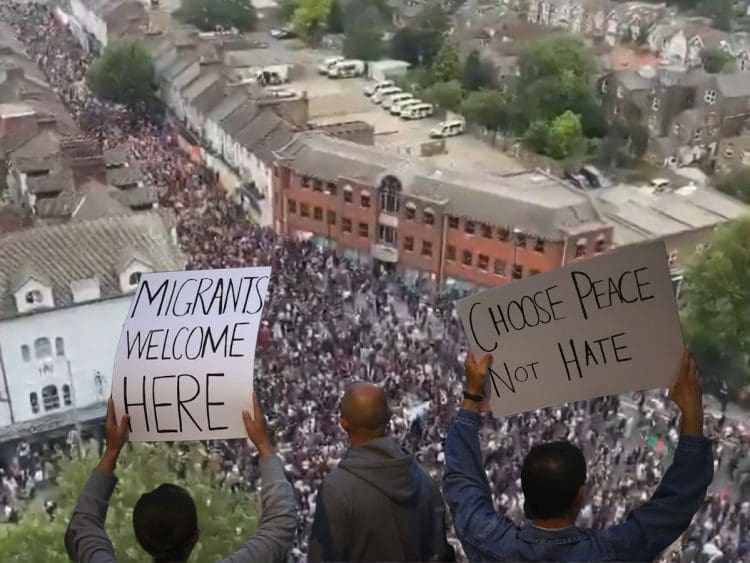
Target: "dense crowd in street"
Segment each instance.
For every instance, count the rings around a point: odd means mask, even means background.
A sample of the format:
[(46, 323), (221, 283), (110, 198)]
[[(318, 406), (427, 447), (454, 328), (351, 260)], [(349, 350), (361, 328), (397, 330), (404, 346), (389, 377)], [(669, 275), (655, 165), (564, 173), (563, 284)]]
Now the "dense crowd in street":
[[(333, 250), (283, 236), (251, 223), (242, 208), (227, 196), (214, 174), (194, 163), (180, 151), (170, 126), (156, 126), (129, 119), (127, 113), (92, 99), (81, 83), (90, 60), (71, 36), (52, 19), (47, 8), (33, 4), (18, 6), (2, 1), (0, 17), (11, 26), (83, 128), (100, 137), (107, 148), (127, 144), (130, 157), (143, 161), (148, 180), (159, 188), (161, 206), (175, 210), (180, 240), (191, 269), (270, 265), (273, 272), (256, 354), (255, 378), (290, 479), (296, 491), (300, 513), (298, 539), (293, 552), (294, 560), (303, 560), (318, 485), (347, 449), (345, 435), (338, 425), (338, 404), (346, 385), (355, 380), (373, 381), (386, 388), (394, 414), (390, 432), (401, 438), (435, 479), (441, 478), (444, 439), (450, 422), (461, 401), (465, 346), (461, 327), (449, 296), (434, 297), (389, 275), (374, 276), (370, 266), (344, 260)], [(581, 512), (579, 525), (601, 528), (623, 520), (631, 508), (648, 498), (662, 475), (677, 440), (674, 409), (654, 405), (661, 397), (623, 398), (612, 397), (551, 408), (488, 422), (483, 432), (486, 471), (495, 494), (496, 508), (520, 522), (524, 519), (520, 479), (520, 462), (534, 443), (566, 438), (581, 446), (588, 460), (592, 494)], [(741, 497), (730, 473), (749, 450), (733, 438), (732, 420), (710, 420), (715, 432), (727, 438), (716, 441), (716, 479), (705, 503), (681, 542), (663, 556), (665, 561), (711, 563), (750, 560), (750, 499)], [(211, 444), (227, 486), (251, 491), (257, 488), (259, 476), (252, 448), (241, 441)], [(17, 458), (14, 466), (0, 474), (0, 507), (14, 506), (21, 490), (40, 466)]]

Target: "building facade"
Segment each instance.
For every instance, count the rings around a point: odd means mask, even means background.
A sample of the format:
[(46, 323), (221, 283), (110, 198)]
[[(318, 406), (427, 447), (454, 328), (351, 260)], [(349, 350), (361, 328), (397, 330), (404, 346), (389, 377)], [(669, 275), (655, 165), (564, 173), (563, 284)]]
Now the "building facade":
[(588, 196), (543, 173), (535, 171), (506, 176), (439, 170), (423, 161), (386, 153), (374, 147), (356, 144), (315, 132), (305, 132), (278, 152), (273, 174), (274, 194), (274, 226), (279, 232), (301, 238), (314, 238), (322, 244), (333, 244), (349, 257), (367, 263), (380, 270), (396, 270), (413, 280), (428, 280), (437, 288), (493, 286), (556, 268), (571, 261), (606, 251), (611, 245), (612, 228), (603, 222)]

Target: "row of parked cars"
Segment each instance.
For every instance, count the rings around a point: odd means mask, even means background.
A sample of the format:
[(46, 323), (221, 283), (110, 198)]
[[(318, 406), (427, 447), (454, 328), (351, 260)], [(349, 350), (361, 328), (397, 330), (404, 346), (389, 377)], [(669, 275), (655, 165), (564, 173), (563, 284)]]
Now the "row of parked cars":
[(369, 97), (373, 102), (389, 112), (393, 115), (399, 116), (405, 119), (422, 119), (433, 115), (434, 111), (434, 106), (417, 98), (413, 94), (404, 91), (391, 80), (383, 80), (385, 81), (376, 82), (365, 87), (364, 94)]

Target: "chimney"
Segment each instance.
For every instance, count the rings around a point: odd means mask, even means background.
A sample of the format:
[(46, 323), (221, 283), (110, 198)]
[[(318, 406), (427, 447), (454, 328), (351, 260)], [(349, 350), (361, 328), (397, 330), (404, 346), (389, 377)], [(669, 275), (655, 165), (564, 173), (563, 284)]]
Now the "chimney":
[(25, 73), (22, 67), (18, 67), (6, 68), (6, 81), (19, 81), (24, 79)]
[(65, 137), (60, 144), (61, 155), (66, 165), (73, 173), (74, 182), (76, 186), (80, 185), (88, 179), (95, 179), (106, 185), (106, 167), (101, 148), (95, 138), (84, 136)]

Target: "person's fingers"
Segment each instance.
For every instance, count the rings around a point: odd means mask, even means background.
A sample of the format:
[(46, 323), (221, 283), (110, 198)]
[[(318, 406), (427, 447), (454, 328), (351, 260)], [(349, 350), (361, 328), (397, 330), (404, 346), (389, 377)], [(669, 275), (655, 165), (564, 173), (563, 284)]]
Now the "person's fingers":
[(482, 357), (480, 361), (480, 365), (479, 366), (482, 372), (483, 373), (487, 373), (486, 372), (492, 361), (493, 357), (491, 353), (485, 353)]
[(114, 409), (114, 402), (111, 396), (109, 397), (106, 416), (106, 422), (112, 422), (115, 420)]
[(259, 400), (256, 393), (254, 391), (252, 395), (253, 399), (253, 420), (260, 416), (260, 420), (263, 420), (263, 416), (264, 416), (262, 408)]
[(118, 428), (124, 435), (127, 435), (129, 426), (130, 417), (128, 414), (124, 414), (121, 418), (120, 420), (120, 424)]
[(474, 367), (476, 362), (472, 351), (468, 350), (465, 362), (465, 366), (467, 370), (468, 371), (472, 371)]
[(249, 411), (243, 408), (242, 413), (243, 421), (248, 431), (249, 432), (252, 426), (253, 420), (253, 418)]

